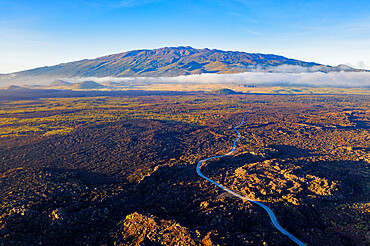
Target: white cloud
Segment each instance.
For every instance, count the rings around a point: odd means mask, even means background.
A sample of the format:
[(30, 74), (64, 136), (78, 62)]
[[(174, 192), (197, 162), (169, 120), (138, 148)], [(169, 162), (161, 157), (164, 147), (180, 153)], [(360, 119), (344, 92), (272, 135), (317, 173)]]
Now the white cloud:
[(358, 61), (357, 63), (357, 67), (358, 67), (363, 69), (367, 67), (367, 66), (364, 61)]
[(203, 84), (224, 83), (249, 84), (260, 85), (275, 85), (298, 86), (332, 87), (366, 87), (370, 88), (370, 72), (332, 72), (328, 73), (318, 72), (310, 72), (288, 73), (277, 72), (273, 73), (259, 72), (244, 72), (246, 73), (232, 74), (205, 74), (171, 77), (157, 77), (121, 78), (108, 77), (96, 78), (91, 78), (65, 79), (66, 81), (75, 82), (79, 82), (88, 80), (92, 80), (99, 83), (110, 82), (118, 82), (134, 84), (137, 83), (147, 83), (152, 84), (159, 83), (178, 84), (182, 83), (195, 84), (199, 83)]

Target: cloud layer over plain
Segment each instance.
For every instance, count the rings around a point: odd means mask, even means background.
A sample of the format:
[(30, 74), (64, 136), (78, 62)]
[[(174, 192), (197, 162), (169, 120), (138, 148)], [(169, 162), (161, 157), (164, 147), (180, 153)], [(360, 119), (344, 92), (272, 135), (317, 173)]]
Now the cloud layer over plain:
[(178, 84), (182, 83), (195, 84), (199, 83), (203, 84), (226, 83), (248, 84), (255, 85), (262, 85), (271, 86), (275, 85), (296, 86), (325, 87), (365, 87), (370, 88), (370, 72), (332, 72), (328, 73), (318, 72), (281, 73), (251, 72), (244, 72), (246, 73), (232, 74), (206, 74), (192, 75), (173, 77), (150, 77), (128, 78), (119, 78), (111, 77), (93, 78), (65, 79), (66, 81), (75, 82), (90, 80), (100, 83), (109, 82), (128, 83), (132, 84), (139, 83), (146, 83), (151, 84), (156, 83), (174, 83)]

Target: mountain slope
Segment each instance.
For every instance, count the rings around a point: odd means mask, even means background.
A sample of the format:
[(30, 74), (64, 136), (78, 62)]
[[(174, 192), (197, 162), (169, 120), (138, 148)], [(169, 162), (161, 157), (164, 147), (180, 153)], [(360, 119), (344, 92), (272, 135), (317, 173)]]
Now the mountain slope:
[(61, 80), (56, 80), (54, 81), (49, 84), (48, 85), (48, 86), (53, 87), (60, 87), (67, 86), (71, 86), (74, 84)]
[(270, 54), (263, 54), (204, 49), (197, 49), (190, 47), (167, 47), (163, 48), (150, 50), (137, 50), (101, 57), (94, 59), (65, 63), (48, 67), (43, 67), (0, 76), (0, 83), (4, 85), (9, 82), (20, 84), (24, 83), (39, 84), (49, 83), (55, 79), (81, 77), (149, 77), (174, 76), (207, 73), (237, 73), (254, 70), (257, 67), (262, 68), (275, 67), (281, 65), (292, 65), (310, 68), (314, 67), (318, 70), (328, 71), (334, 68), (311, 62), (306, 62)]
[(99, 89), (104, 88), (106, 87), (93, 81), (84, 81), (84, 82), (73, 84), (75, 85), (70, 86), (71, 89)]
[(212, 94), (226, 95), (241, 94), (241, 92), (237, 92), (233, 90), (225, 88), (221, 89), (219, 89), (209, 92)]

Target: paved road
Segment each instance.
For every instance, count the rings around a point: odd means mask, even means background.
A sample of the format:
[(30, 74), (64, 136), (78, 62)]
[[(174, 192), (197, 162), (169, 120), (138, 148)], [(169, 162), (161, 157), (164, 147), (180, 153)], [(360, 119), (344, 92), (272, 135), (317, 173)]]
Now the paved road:
[(227, 192), (238, 198), (249, 201), (263, 208), (268, 214), (274, 226), (281, 232), (287, 236), (298, 245), (302, 246), (306, 245), (283, 228), (278, 222), (275, 215), (271, 209), (262, 203), (243, 196), (236, 193), (216, 182), (202, 174), (200, 170), (203, 163), (209, 160), (224, 157), (232, 154), (235, 150), (237, 141), (241, 138), (241, 136), (237, 129), (239, 127), (243, 124), (244, 119), (248, 112), (246, 112), (243, 117), (239, 125), (235, 126), (234, 129), (236, 132), (238, 136), (234, 141), (233, 144), (231, 151), (226, 154), (223, 155), (210, 157), (205, 159), (198, 162), (196, 169), (198, 175), (212, 183)]

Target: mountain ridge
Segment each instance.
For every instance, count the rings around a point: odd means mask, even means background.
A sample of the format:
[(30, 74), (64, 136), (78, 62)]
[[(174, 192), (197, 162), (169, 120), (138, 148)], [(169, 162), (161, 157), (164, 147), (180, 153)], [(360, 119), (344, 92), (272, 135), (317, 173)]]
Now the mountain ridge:
[[(156, 49), (144, 49), (128, 51), (120, 53), (108, 55), (96, 58), (58, 64), (59, 65), (41, 67), (0, 76), (0, 84), (5, 85), (10, 83), (15, 84), (42, 84), (49, 83), (54, 80), (66, 78), (103, 77), (168, 77), (206, 73), (231, 74), (258, 70), (268, 71), (282, 65), (302, 67), (302, 68), (325, 72), (336, 71), (341, 71), (340, 67), (332, 67), (313, 62), (307, 62), (272, 54), (250, 53), (238, 51), (226, 51), (205, 48), (201, 49), (196, 49), (189, 46), (181, 46), (177, 47), (167, 47)], [(346, 71), (351, 70), (346, 67)]]

